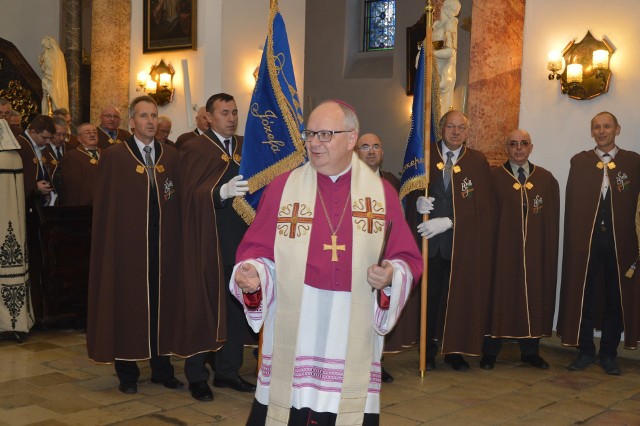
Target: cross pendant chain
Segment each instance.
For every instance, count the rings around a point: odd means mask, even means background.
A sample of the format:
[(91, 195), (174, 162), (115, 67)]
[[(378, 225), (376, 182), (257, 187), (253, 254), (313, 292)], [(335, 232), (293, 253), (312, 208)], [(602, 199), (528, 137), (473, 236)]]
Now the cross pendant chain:
[(331, 237), (331, 244), (324, 244), (323, 246), (323, 250), (331, 250), (332, 252), (331, 262), (336, 262), (338, 261), (338, 257), (337, 252), (340, 251), (345, 251), (347, 246), (343, 244), (338, 246), (337, 241), (337, 236), (338, 235), (334, 234)]

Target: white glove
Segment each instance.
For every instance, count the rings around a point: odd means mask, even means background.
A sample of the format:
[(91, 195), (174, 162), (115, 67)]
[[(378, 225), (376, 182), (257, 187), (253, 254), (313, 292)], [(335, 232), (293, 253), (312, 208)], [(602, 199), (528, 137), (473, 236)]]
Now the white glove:
[(429, 239), (434, 236), (442, 233), (452, 228), (451, 220), (447, 217), (439, 217), (437, 218), (431, 219), (421, 223), (417, 228), (421, 236)]
[(221, 186), (220, 191), (220, 196), (222, 200), (235, 197), (245, 195), (248, 190), (248, 181), (243, 179), (243, 175), (238, 175), (230, 180), (226, 183)]
[(416, 204), (418, 213), (423, 214), (428, 214), (433, 210), (435, 198), (433, 197), (428, 197), (420, 196), (417, 201)]

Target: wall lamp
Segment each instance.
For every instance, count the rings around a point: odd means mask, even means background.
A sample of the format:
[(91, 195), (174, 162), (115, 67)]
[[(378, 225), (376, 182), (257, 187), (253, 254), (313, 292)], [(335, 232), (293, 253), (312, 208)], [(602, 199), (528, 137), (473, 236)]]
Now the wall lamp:
[(175, 70), (171, 64), (167, 65), (162, 59), (159, 64), (152, 66), (149, 73), (142, 71), (137, 74), (137, 84), (139, 87), (135, 90), (145, 92), (154, 99), (159, 106), (166, 105), (172, 101), (175, 90), (173, 86), (173, 78), (175, 74)]
[(590, 99), (608, 92), (611, 73), (609, 66), (610, 58), (615, 50), (605, 36), (602, 40), (596, 40), (589, 31), (580, 42), (571, 41), (561, 52), (553, 51), (548, 54), (547, 69), (552, 72), (548, 75), (549, 80), (561, 80), (561, 92), (574, 99), (585, 100)]

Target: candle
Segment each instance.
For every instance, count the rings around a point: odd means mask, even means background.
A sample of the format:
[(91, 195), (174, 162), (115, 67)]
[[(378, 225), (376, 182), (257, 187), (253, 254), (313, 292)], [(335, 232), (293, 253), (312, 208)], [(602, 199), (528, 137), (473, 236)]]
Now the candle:
[(593, 68), (602, 70), (604, 69), (608, 69), (608, 65), (609, 53), (607, 50), (597, 50), (593, 52), (592, 59)]
[(157, 82), (156, 82), (150, 78), (146, 80), (145, 87), (147, 93), (153, 93), (157, 92)]
[(144, 87), (148, 76), (148, 73), (144, 71), (142, 71), (137, 74), (137, 85), (141, 87)]
[(182, 59), (181, 61), (183, 73), (183, 84), (185, 95), (185, 107), (187, 115), (187, 122), (189, 126), (192, 126), (194, 123), (192, 106), (189, 75), (188, 63), (187, 59)]
[(583, 75), (583, 68), (582, 64), (569, 64), (567, 67), (567, 83), (581, 83)]
[(562, 61), (563, 57), (559, 51), (551, 51), (548, 55), (548, 59), (547, 66), (548, 70), (553, 71), (558, 71), (563, 68), (562, 67)]
[(161, 73), (159, 77), (159, 84), (162, 86), (167, 87), (170, 85), (171, 79), (171, 75), (167, 73)]

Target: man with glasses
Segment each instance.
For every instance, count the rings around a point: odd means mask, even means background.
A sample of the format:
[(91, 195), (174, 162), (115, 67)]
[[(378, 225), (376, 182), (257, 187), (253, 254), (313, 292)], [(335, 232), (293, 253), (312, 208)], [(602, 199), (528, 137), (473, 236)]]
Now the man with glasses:
[(68, 125), (65, 119), (59, 116), (54, 116), (53, 120), (56, 131), (53, 136), (53, 138), (46, 146), (43, 152), (43, 154), (49, 165), (49, 169), (51, 173), (51, 181), (55, 191), (59, 197), (61, 194), (60, 175), (61, 177), (61, 162), (64, 155), (73, 148), (65, 141), (68, 135)]
[(496, 202), (494, 219), (496, 234), (496, 254), (494, 262), (494, 279), (491, 335), (485, 338), (480, 367), (487, 370), (493, 369), (504, 338), (517, 339), (521, 353), (521, 361), (540, 369), (548, 369), (549, 365), (539, 354), (539, 338), (551, 336), (554, 316), (556, 291), (559, 221), (559, 187), (557, 181), (550, 172), (528, 160), (533, 148), (530, 135), (525, 130), (517, 129), (509, 134), (505, 144), (508, 160), (502, 166), (491, 169), (492, 181)]
[[(394, 326), (414, 283), (421, 273), (421, 258), (403, 216), (397, 194), (390, 184), (373, 173), (353, 152), (358, 138), (358, 118), (353, 108), (341, 101), (325, 101), (313, 111), (301, 136), (305, 142), (309, 162), (295, 170), (277, 177), (265, 189), (255, 219), (239, 246), (231, 288), (234, 295), (244, 306), (247, 320), (257, 332), (263, 325), (262, 363), (255, 398), (247, 425), (264, 425), (267, 418), (283, 424), (342, 424), (375, 425), (379, 424), (380, 364), (384, 335)], [(384, 245), (386, 230), (392, 220), (393, 228)]]
[(11, 110), (11, 114), (9, 120), (9, 125), (13, 133), (16, 138), (25, 131), (22, 126), (22, 114), (15, 110)]
[(71, 149), (64, 157), (62, 162), (61, 183), (60, 191), (61, 195), (60, 205), (65, 206), (91, 206), (93, 202), (93, 195), (97, 174), (100, 155), (100, 151), (97, 146), (98, 142), (98, 131), (91, 123), (83, 123), (77, 127), (78, 134), (77, 139), (80, 145), (75, 149)]
[[(440, 121), (442, 140), (431, 144), (430, 179), (428, 191), (429, 197), (420, 196), (417, 201), (417, 211), (421, 214), (430, 214), (429, 219), (417, 225), (418, 233), (429, 240), (428, 248), (427, 349), (426, 371), (436, 369), (435, 359), (439, 343), (446, 363), (459, 372), (470, 369), (462, 354), (481, 355), (484, 336), (489, 333), (489, 314), (492, 266), (492, 195), (489, 165), (483, 153), (465, 146), (469, 133), (469, 121), (466, 115), (459, 111), (453, 110), (444, 114)], [(415, 217), (415, 210), (407, 208), (407, 217), (410, 223), (419, 223), (423, 216)], [(411, 194), (413, 200), (419, 191), (415, 191)]]
[(100, 117), (100, 124), (98, 128), (98, 147), (101, 149), (105, 149), (115, 144), (118, 144), (128, 140), (132, 136), (127, 130), (121, 129), (119, 127), (121, 123), (121, 117), (119, 109), (112, 105), (103, 108)]
[(59, 117), (65, 120), (67, 127), (67, 134), (65, 138), (67, 145), (71, 148), (75, 148), (79, 145), (76, 136), (72, 132), (72, 128), (73, 126), (72, 121), (72, 117), (69, 111), (65, 108), (60, 108), (53, 111), (53, 116), (54, 120)]
[(17, 138), (21, 148), (19, 152), (22, 159), (24, 170), (24, 185), (25, 195), (38, 198), (43, 197), (42, 202), (47, 205), (51, 199), (51, 194), (54, 189), (51, 183), (50, 163), (46, 158), (43, 152), (47, 144), (53, 140), (53, 136), (55, 132), (55, 126), (51, 117), (44, 115), (37, 115), (28, 126), (26, 131)]
[(11, 115), (12, 106), (10, 102), (3, 98), (0, 98), (0, 119), (4, 119), (8, 122)]
[(156, 140), (160, 143), (165, 143), (168, 145), (175, 147), (175, 143), (169, 139), (169, 135), (171, 134), (172, 122), (168, 116), (162, 115), (158, 117), (158, 126), (156, 134)]
[(359, 137), (356, 145), (356, 149), (359, 157), (378, 175), (389, 182), (398, 192), (400, 188), (400, 181), (393, 173), (382, 171), (380, 167), (383, 160), (383, 153), (382, 140), (376, 135), (372, 133), (367, 133)]

